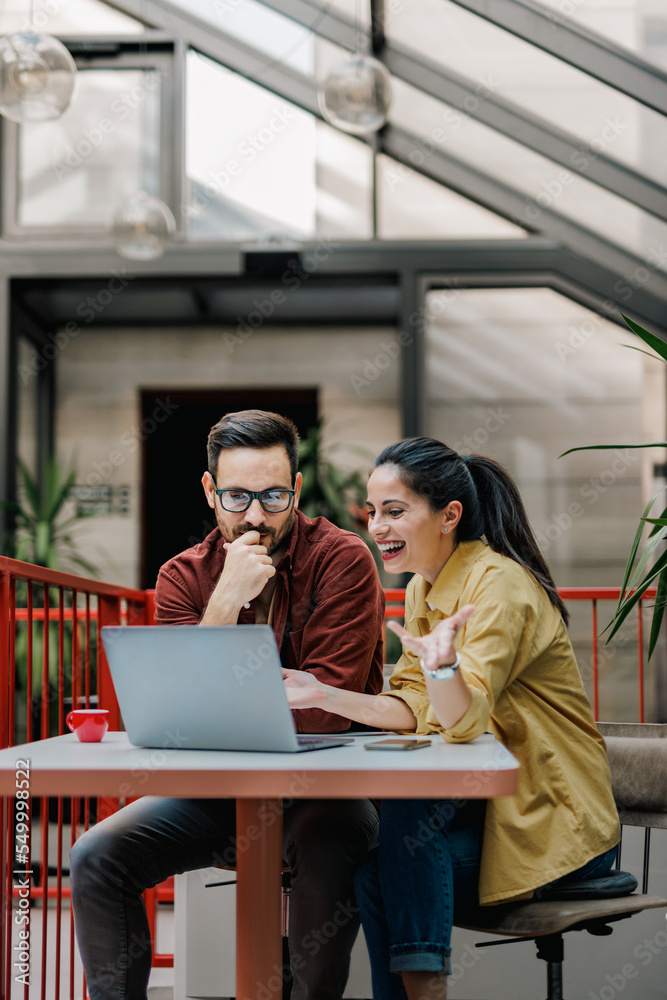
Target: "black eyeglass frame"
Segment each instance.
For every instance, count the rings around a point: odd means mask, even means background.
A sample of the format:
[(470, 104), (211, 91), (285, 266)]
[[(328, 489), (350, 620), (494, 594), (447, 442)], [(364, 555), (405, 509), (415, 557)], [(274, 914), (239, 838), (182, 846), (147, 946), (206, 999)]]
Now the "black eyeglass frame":
[[(248, 510), (254, 499), (258, 500), (262, 509), (266, 513), (281, 513), (289, 509), (296, 491), (294, 489), (276, 488), (255, 492), (243, 489), (234, 490), (229, 488), (223, 489), (219, 489), (214, 486), (214, 490), (218, 497), (223, 510), (230, 513), (242, 513)], [(274, 492), (289, 493), (289, 500), (285, 507), (278, 510), (271, 510), (266, 507), (262, 499), (262, 496)], [(225, 507), (222, 498), (222, 494), (228, 492), (236, 492), (245, 494), (249, 498), (246, 506), (232, 510)]]

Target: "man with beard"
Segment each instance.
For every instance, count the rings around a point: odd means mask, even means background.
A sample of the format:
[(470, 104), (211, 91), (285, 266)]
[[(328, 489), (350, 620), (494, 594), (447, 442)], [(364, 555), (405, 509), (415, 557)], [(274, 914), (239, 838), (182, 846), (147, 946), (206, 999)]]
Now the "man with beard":
[[(298, 435), (292, 422), (276, 414), (252, 409), (226, 415), (211, 430), (208, 440), (208, 470), (201, 479), (209, 506), (214, 510), (218, 527), (199, 544), (177, 555), (160, 569), (156, 590), (156, 620), (162, 624), (218, 625), (268, 623), (274, 630), (284, 667), (312, 672), (322, 682), (374, 695), (382, 689), (382, 625), (384, 598), (371, 554), (362, 539), (321, 518), (309, 519), (297, 509), (303, 477), (297, 472)], [(143, 797), (89, 830), (74, 845), (71, 856), (71, 882), (76, 931), (91, 1000), (145, 1000), (151, 965), (150, 939), (141, 893), (173, 874), (230, 861), (235, 853), (235, 803), (231, 800), (171, 799)], [(285, 806), (282, 849), (292, 874), (289, 940), (294, 1000), (341, 1000), (358, 925), (352, 894), (352, 873), (375, 841), (378, 814), (368, 800), (302, 800)], [(349, 727), (349, 721), (316, 708), (294, 712), (297, 729), (303, 732), (339, 732)], [(337, 928), (332, 938), (317, 932), (329, 925)]]

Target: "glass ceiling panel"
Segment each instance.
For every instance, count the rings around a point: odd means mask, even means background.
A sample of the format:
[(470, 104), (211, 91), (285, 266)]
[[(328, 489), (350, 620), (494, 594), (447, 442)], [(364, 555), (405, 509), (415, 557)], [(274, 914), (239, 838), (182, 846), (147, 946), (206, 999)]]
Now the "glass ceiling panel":
[(171, 0), (175, 5), (190, 13), (195, 14), (203, 20), (267, 54), (272, 59), (285, 64), (307, 75), (312, 75), (314, 66), (314, 33), (254, 0), (234, 0), (217, 3), (210, 0)]
[(662, 116), (567, 64), (447, 0), (411, 0), (410, 4), (398, 5), (387, 18), (387, 34), (389, 38), (470, 79), (473, 83), (490, 89), (496, 96), (505, 98), (565, 131), (580, 141), (584, 150), (593, 149), (630, 166), (667, 185), (667, 129)]
[(387, 156), (380, 155), (378, 159), (378, 237), (386, 239), (488, 239), (520, 238), (527, 235), (526, 231), (444, 186), (416, 172)]
[[(372, 164), (370, 148), (320, 122), (315, 117), (235, 73), (192, 51), (187, 60), (186, 117), (186, 172), (192, 183), (191, 201), (185, 208), (185, 219), (192, 238), (239, 240), (297, 240), (322, 235), (344, 235), (350, 238), (367, 238), (371, 235), (372, 203), (371, 192)], [(211, 108), (224, 108), (224, 116), (212, 119)]]
[(144, 24), (96, 0), (5, 0), (0, 11), (0, 34), (29, 30), (31, 26), (30, 11), (32, 2), (33, 9), (32, 26), (39, 32), (60, 35), (114, 35), (123, 36), (143, 33), (145, 28)]
[[(164, 196), (160, 189), (160, 78), (153, 69), (93, 70), (79, 72), (77, 100), (55, 121), (23, 124), (19, 132), (19, 158), (17, 223), (26, 228), (72, 230), (105, 229), (115, 208), (126, 198), (142, 189), (153, 195)], [(144, 95), (139, 103), (127, 99), (137, 93)]]
[(570, 19), (617, 44), (634, 52), (646, 60), (667, 69), (667, 14), (665, 10), (664, 0), (616, 0), (612, 7), (607, 0), (538, 0), (538, 4), (555, 12), (557, 19), (566, 22)]
[[(319, 4), (323, 9), (330, 10), (335, 13), (339, 13), (355, 23), (365, 27), (370, 26), (370, 5), (369, 0), (320, 0)], [(385, 6), (389, 7), (396, 0), (392, 0)]]
[[(427, 142), (432, 142), (434, 130), (439, 129), (445, 136), (438, 144), (446, 152), (526, 195), (526, 209), (525, 222), (530, 224), (531, 216), (537, 229), (542, 206), (561, 214), (641, 257), (652, 260), (651, 247), (667, 243), (667, 225), (595, 184), (466, 116), (463, 112), (427, 96), (402, 82), (395, 80), (392, 122)], [(667, 269), (667, 263), (658, 264), (656, 256), (656, 265)]]

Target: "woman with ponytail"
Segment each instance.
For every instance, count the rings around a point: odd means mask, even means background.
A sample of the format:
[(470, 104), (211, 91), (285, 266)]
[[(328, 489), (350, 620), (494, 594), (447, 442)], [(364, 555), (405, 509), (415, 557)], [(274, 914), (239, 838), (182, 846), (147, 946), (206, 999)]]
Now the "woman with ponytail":
[(414, 572), (406, 593), (405, 628), (389, 623), (405, 647), (390, 680), (391, 691), (375, 696), (328, 687), (307, 672), (283, 671), (292, 708), (319, 707), (359, 722), (393, 731), (440, 735), (446, 742), (467, 742), (489, 731), (520, 760), (519, 789), (515, 796), (488, 800), (382, 801), (379, 844), (357, 873), (356, 892), (371, 959), (375, 1000), (426, 1000), (445, 997), (454, 907), (477, 902), (486, 905), (528, 899), (557, 883), (606, 874), (612, 867), (620, 834), (604, 743), (597, 732), (567, 632), (567, 613), (533, 535), (516, 485), (499, 463), (480, 455), (461, 456), (437, 440), (421, 437), (391, 445), (378, 458), (368, 484), (369, 530), (390, 573)]

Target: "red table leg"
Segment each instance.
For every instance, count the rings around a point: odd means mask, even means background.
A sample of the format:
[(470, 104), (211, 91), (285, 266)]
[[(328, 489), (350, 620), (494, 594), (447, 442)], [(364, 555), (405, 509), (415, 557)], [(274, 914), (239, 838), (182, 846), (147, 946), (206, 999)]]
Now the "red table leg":
[(269, 799), (237, 799), (237, 854), (236, 995), (239, 1000), (282, 1000), (281, 884), (282, 854), (282, 801)]

